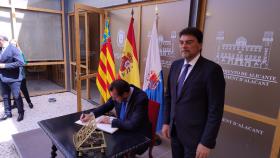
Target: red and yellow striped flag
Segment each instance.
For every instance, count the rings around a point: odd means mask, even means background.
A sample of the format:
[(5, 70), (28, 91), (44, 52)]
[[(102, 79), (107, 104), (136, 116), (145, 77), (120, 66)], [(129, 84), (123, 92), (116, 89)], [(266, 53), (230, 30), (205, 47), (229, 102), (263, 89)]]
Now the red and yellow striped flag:
[(102, 48), (100, 54), (100, 58), (99, 62), (97, 78), (96, 81), (97, 87), (101, 95), (101, 96), (105, 102), (110, 98), (110, 94), (108, 89), (113, 80), (115, 80), (115, 67), (114, 56), (111, 43), (111, 37), (109, 27), (109, 20), (107, 19), (105, 23), (105, 27), (104, 31)]
[(139, 70), (139, 66), (136, 48), (134, 32), (133, 24), (134, 20), (132, 16), (130, 22), (130, 23), (127, 35), (127, 38), (125, 42), (123, 51), (121, 59), (120, 70), (119, 68), (119, 73), (118, 77), (140, 88), (140, 81)]

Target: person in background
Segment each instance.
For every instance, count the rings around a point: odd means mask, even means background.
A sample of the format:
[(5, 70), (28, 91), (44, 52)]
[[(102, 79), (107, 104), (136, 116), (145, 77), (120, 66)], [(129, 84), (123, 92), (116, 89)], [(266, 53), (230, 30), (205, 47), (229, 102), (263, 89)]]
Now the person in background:
[(215, 147), (217, 137), (223, 114), (225, 91), (225, 81), (222, 68), (217, 64), (201, 56), (201, 54), (203, 35), (199, 29), (190, 27), (182, 30), (179, 35), (180, 39), (180, 50), (183, 58), (173, 62), (171, 66), (168, 78), (165, 100), (165, 118), (162, 132), (164, 136), (171, 139), (172, 154), (173, 158), (206, 158), (209, 156), (210, 150)]
[[(23, 67), (21, 67), (21, 73), (23, 78), (22, 79), (21, 85), (20, 89), (24, 96), (29, 106), (29, 108), (31, 108), (32, 110), (33, 106), (33, 105), (31, 101), (27, 87), (26, 81), (25, 68)], [(24, 60), (25, 66), (27, 63), (27, 62), (22, 51), (21, 50), (18, 43), (15, 39), (13, 39), (10, 41), (10, 45), (11, 44), (19, 49), (20, 53), (21, 53), (22, 57)], [(13, 109), (17, 107), (15, 106), (17, 106), (15, 100), (14, 103), (11, 108)]]
[(0, 56), (0, 84), (2, 91), (2, 95), (4, 106), (4, 113), (0, 118), (1, 121), (12, 117), (10, 100), (10, 96), (11, 92), (16, 101), (18, 112), (18, 116), (17, 121), (22, 121), (24, 117), (23, 101), (22, 100), (20, 93), (20, 88), (21, 84), (22, 76), (20, 72), (20, 67), (24, 66), (24, 61), (20, 52), (17, 48), (10, 44), (9, 45), (8, 39), (6, 36), (0, 35), (0, 47), (2, 47), (2, 50)]

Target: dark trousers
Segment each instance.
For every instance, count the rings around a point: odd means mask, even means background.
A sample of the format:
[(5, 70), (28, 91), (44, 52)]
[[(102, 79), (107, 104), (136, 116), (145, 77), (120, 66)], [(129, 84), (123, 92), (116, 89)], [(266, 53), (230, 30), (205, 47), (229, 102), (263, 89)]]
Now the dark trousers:
[[(27, 103), (31, 103), (30, 97), (29, 94), (26, 83), (26, 79), (24, 78), (21, 83), (21, 85), (20, 89), (24, 96), (27, 102)], [(14, 105), (18, 105), (15, 103), (14, 101)]]
[(196, 148), (191, 148), (187, 146), (188, 145), (182, 143), (182, 142), (178, 136), (177, 132), (176, 127), (177, 126), (173, 125), (171, 133), (171, 140), (172, 156), (174, 158), (195, 158), (196, 154)]
[(10, 95), (12, 92), (12, 94), (14, 98), (18, 109), (18, 113), (24, 113), (23, 104), (23, 102), (20, 94), (20, 90), (21, 82), (2, 82), (2, 81), (0, 82), (2, 90), (2, 95), (4, 106), (5, 114), (10, 115), (11, 113), (11, 106)]

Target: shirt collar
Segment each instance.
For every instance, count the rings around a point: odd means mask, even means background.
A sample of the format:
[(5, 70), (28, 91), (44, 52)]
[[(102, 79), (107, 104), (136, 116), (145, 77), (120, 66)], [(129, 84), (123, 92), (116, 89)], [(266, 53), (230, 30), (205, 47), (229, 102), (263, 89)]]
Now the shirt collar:
[(189, 62), (185, 59), (184, 61), (184, 65), (187, 64), (191, 64), (189, 65), (194, 66), (198, 60), (200, 56), (200, 52), (198, 55)]

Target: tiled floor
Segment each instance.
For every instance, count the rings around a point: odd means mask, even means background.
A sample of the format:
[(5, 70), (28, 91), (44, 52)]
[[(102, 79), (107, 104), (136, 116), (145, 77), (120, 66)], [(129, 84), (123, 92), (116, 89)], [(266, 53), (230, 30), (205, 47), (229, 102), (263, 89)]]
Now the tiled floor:
[[(76, 112), (77, 106), (76, 95), (69, 92), (61, 93), (39, 96), (35, 97), (31, 97), (32, 102), (34, 105), (34, 109), (29, 109), (24, 99), (25, 115), (24, 120), (20, 122), (16, 121), (18, 115), (16, 109), (12, 111), (13, 115), (13, 118), (5, 120), (0, 122), (0, 158), (17, 158), (18, 156), (14, 147), (12, 141), (11, 135), (14, 134), (27, 131), (34, 129), (39, 128), (37, 122), (41, 120), (59, 116), (64, 115), (71, 113)], [(93, 108), (93, 105), (84, 100), (82, 101), (83, 109)], [(4, 109), (3, 106), (3, 102), (0, 102), (0, 114), (2, 114)], [(56, 98), (56, 102), (48, 102), (48, 98)]]
[[(157, 146), (156, 145), (153, 149), (153, 152), (152, 153), (154, 158), (171, 158), (172, 156), (170, 142), (168, 139), (161, 137), (162, 142), (161, 145)], [(137, 156), (137, 158), (148, 158), (148, 152), (145, 152), (143, 155)]]

